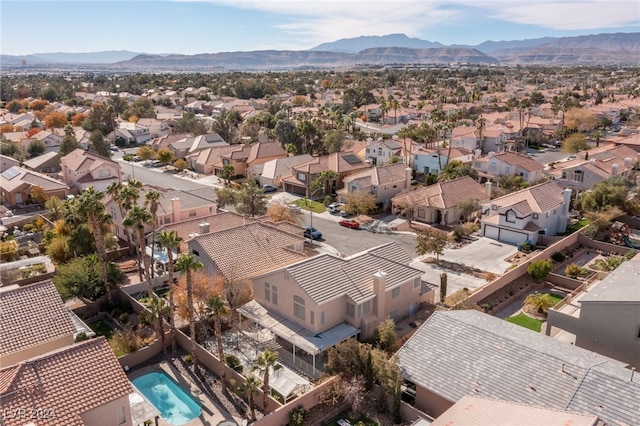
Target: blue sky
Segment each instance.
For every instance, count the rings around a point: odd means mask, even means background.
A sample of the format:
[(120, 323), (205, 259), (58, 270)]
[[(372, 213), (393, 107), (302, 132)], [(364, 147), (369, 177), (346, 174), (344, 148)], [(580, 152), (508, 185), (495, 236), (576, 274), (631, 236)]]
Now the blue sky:
[(188, 54), (271, 49), (286, 50), (305, 50), (324, 42), (363, 35), (383, 35), (397, 33), (445, 44), (478, 44), (487, 40), (520, 40), (548, 36), (557, 37), (610, 32), (640, 32), (640, 2), (636, 0), (464, 0), (458, 1), (424, 0), (167, 0), (92, 1), (82, 0), (0, 1), (0, 53), (12, 55), (59, 52), (93, 52), (107, 50), (124, 50), (147, 53), (179, 53)]

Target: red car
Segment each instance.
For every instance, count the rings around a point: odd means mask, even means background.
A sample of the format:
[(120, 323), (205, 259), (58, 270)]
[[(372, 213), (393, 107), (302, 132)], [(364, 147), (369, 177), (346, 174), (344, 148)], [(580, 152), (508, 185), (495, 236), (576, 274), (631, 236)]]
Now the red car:
[(349, 219), (345, 219), (340, 221), (339, 220), (339, 225), (353, 229), (359, 229), (360, 226), (358, 222), (354, 220)]

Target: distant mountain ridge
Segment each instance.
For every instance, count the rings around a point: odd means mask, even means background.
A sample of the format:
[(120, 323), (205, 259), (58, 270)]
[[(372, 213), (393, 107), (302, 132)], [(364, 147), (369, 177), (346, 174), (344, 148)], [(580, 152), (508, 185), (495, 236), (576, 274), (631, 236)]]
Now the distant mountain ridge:
[(83, 53), (45, 53), (21, 56), (0, 55), (0, 64), (8, 66), (16, 66), (68, 64), (94, 64), (109, 69), (113, 67), (136, 70), (147, 67), (158, 70), (185, 70), (204, 69), (224, 71), (231, 70), (280, 70), (314, 68), (342, 68), (362, 66), (395, 66), (457, 63), (480, 64), (555, 64), (639, 63), (640, 55), (640, 33), (607, 33), (601, 34), (571, 37), (505, 41), (487, 41), (475, 46), (445, 46), (440, 43), (408, 37), (402, 33), (383, 36), (364, 36), (324, 43), (308, 50), (299, 51), (275, 50), (209, 53), (192, 55), (174, 54), (146, 54), (127, 51), (114, 51)]

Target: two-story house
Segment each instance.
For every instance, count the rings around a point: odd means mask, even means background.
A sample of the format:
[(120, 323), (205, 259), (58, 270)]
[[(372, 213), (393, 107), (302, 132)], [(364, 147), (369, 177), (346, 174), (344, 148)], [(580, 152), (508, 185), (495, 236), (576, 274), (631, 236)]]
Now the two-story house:
[(190, 137), (187, 137), (181, 140), (172, 142), (167, 147), (173, 152), (176, 159), (183, 159), (190, 155), (196, 154), (199, 151), (209, 148), (216, 148), (224, 146), (230, 146), (227, 142), (223, 140), (221, 136), (216, 133), (213, 133)]
[(281, 187), (283, 177), (291, 175), (291, 171), (293, 166), (306, 162), (312, 159), (312, 155), (307, 154), (288, 157), (273, 159), (261, 164), (258, 164), (252, 168), (251, 177), (257, 178), (260, 182), (261, 185), (272, 185), (278, 188)]
[(119, 163), (115, 161), (81, 149), (77, 149), (61, 158), (61, 167), (63, 175), (63, 180), (75, 191), (81, 192), (92, 185), (96, 190), (103, 191), (112, 183), (121, 181), (121, 167)]
[(338, 196), (345, 202), (345, 198), (350, 194), (357, 192), (369, 193), (375, 196), (376, 202), (386, 209), (391, 208), (391, 198), (398, 194), (411, 188), (412, 170), (403, 163), (398, 163), (379, 167), (373, 167), (345, 177), (343, 181), (345, 187), (337, 191)]
[(334, 185), (333, 191), (342, 188), (344, 178), (359, 171), (369, 168), (369, 164), (363, 161), (354, 153), (349, 151), (345, 152), (334, 153), (327, 156), (316, 157), (306, 162), (293, 166), (291, 175), (282, 179), (285, 191), (298, 195), (309, 197), (313, 195), (313, 198), (319, 198), (320, 194), (314, 194), (311, 188), (312, 183), (318, 174), (325, 170), (331, 170), (337, 173), (338, 178)]
[(232, 145), (231, 149), (225, 151), (221, 151), (219, 156), (213, 163), (213, 173), (216, 175), (222, 175), (225, 166), (230, 165), (234, 166), (234, 176), (249, 176), (251, 168), (257, 165), (273, 159), (287, 157), (287, 154), (278, 142), (257, 142), (250, 145), (238, 144), (240, 145)]
[(369, 162), (372, 166), (383, 165), (395, 157), (403, 159), (402, 144), (392, 139), (385, 139), (379, 138), (378, 140), (369, 142), (365, 148), (365, 161)]
[(32, 196), (31, 192), (35, 186), (43, 189), (46, 196), (50, 197), (54, 196), (63, 200), (69, 191), (69, 186), (65, 183), (40, 173), (36, 172), (18, 166), (14, 166), (0, 173), (0, 193), (4, 202), (10, 206), (14, 206), (32, 202)]
[[(268, 327), (281, 338), (291, 343), (295, 354), (296, 347), (315, 357), (341, 341), (358, 334), (365, 339), (373, 337), (378, 324), (388, 317), (399, 321), (417, 312), (422, 298), (430, 296), (424, 292), (421, 277), (422, 271), (409, 266), (412, 257), (394, 243), (390, 243), (344, 258), (325, 254), (253, 277), (254, 300), (240, 308), (241, 314), (264, 326)], [(275, 317), (279, 325), (273, 326)]]
[(494, 179), (502, 176), (513, 175), (521, 177), (530, 184), (534, 184), (543, 178), (544, 165), (523, 154), (514, 152), (503, 152), (496, 154), (490, 152), (488, 156), (474, 159), (473, 164), (473, 168), (478, 172), (481, 182)]
[(456, 160), (465, 163), (470, 163), (473, 158), (473, 152), (463, 148), (452, 148), (449, 153), (449, 149), (442, 149), (438, 150), (434, 149), (427, 149), (423, 147), (420, 147), (413, 151), (413, 168), (417, 173), (426, 174), (439, 174), (442, 169), (451, 161)]
[(391, 199), (393, 211), (420, 222), (450, 225), (464, 219), (460, 205), (464, 201), (471, 200), (478, 204), (489, 202), (490, 194), (486, 188), (469, 176), (459, 178), (412, 190), (399, 194)]
[(482, 205), (481, 234), (486, 237), (507, 243), (516, 244), (527, 241), (535, 245), (538, 241), (539, 235), (554, 235), (566, 231), (571, 194), (570, 190), (564, 190), (553, 181), (549, 181), (492, 200)]
[(461, 148), (473, 152), (477, 149), (478, 145), (479, 137), (479, 131), (475, 127), (465, 126), (459, 126), (452, 129), (451, 132), (450, 142), (452, 147), (457, 148)]
[(579, 158), (569, 161), (556, 163), (553, 168), (549, 170), (549, 176), (553, 178), (559, 186), (573, 190), (576, 195), (582, 191), (593, 188), (598, 182), (614, 176), (621, 176), (632, 181), (636, 175), (635, 169), (639, 164), (640, 154), (627, 146), (604, 145), (579, 154)]
[(149, 129), (149, 127), (141, 125), (137, 123), (121, 122), (118, 127), (114, 129), (114, 138), (124, 140), (126, 144), (143, 144), (151, 139), (151, 135)]

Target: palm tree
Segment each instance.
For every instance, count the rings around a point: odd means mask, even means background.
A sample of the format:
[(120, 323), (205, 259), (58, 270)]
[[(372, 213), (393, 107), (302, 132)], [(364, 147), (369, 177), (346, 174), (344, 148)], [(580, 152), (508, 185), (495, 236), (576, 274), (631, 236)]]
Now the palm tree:
[(106, 213), (103, 201), (104, 194), (100, 191), (95, 190), (92, 186), (85, 190), (78, 199), (78, 213), (83, 216), (88, 218), (92, 231), (100, 261), (101, 276), (103, 281), (108, 302), (111, 304), (113, 301), (110, 290), (107, 273), (107, 251), (105, 241), (105, 228), (111, 224), (111, 217)]
[(271, 370), (276, 371), (283, 367), (277, 362), (278, 358), (277, 352), (270, 352), (269, 350), (265, 349), (263, 353), (259, 355), (255, 358), (253, 367), (251, 369), (252, 372), (258, 372), (262, 377), (263, 387), (262, 385), (263, 395), (263, 405), (265, 412), (268, 404), (267, 396), (269, 395), (269, 379)]
[(261, 383), (259, 379), (252, 375), (249, 376), (241, 387), (241, 391), (247, 394), (248, 398), (249, 405), (251, 413), (251, 420), (254, 421), (256, 420), (254, 403), (254, 397), (260, 387)]
[(177, 232), (174, 230), (170, 231), (164, 230), (158, 235), (158, 241), (155, 243), (160, 247), (167, 250), (168, 264), (168, 274), (169, 296), (169, 307), (170, 317), (171, 337), (172, 351), (176, 352), (175, 333), (175, 319), (174, 290), (174, 280), (173, 276), (174, 272), (174, 254), (173, 250), (178, 248), (182, 238), (178, 236)]
[(333, 193), (333, 188), (334, 182), (338, 179), (338, 175), (335, 171), (327, 169), (320, 172), (311, 183), (311, 189), (316, 190), (322, 188), (324, 194), (329, 194)]
[(149, 301), (148, 307), (153, 317), (157, 320), (156, 325), (157, 333), (160, 339), (163, 351), (166, 355), (166, 349), (164, 331), (164, 316), (166, 313), (167, 307), (163, 299), (157, 296), (153, 296)]
[(527, 296), (523, 302), (523, 306), (528, 306), (535, 310), (538, 313), (546, 314), (549, 308), (553, 307), (556, 303), (552, 297), (547, 293), (535, 293)]
[(221, 335), (222, 334), (221, 327), (221, 317), (225, 315), (229, 312), (229, 307), (227, 302), (223, 297), (217, 296), (209, 299), (205, 310), (208, 316), (212, 316), (214, 323), (214, 332), (216, 340), (218, 354), (222, 367), (220, 377), (224, 393), (227, 391), (225, 377), (226, 376), (225, 365), (226, 365), (224, 356), (223, 345)]
[[(107, 187), (106, 192), (107, 195), (111, 196), (118, 206), (121, 219), (124, 220), (126, 211), (130, 209), (132, 205), (136, 203), (139, 196), (139, 192), (142, 184), (139, 180), (132, 179), (125, 185), (120, 182), (114, 182)], [(133, 246), (131, 242), (130, 234), (125, 226), (124, 232), (131, 255), (132, 253)]]
[(145, 207), (148, 207), (150, 213), (152, 217), (152, 226), (151, 265), (151, 277), (154, 278), (155, 248), (155, 231), (157, 223), (157, 213), (159, 206), (158, 202), (161, 196), (159, 192), (152, 190), (145, 193)]
[(123, 225), (137, 228), (139, 245), (138, 250), (143, 262), (144, 275), (147, 283), (148, 296), (152, 299), (153, 295), (151, 281), (151, 277), (149, 269), (149, 260), (146, 254), (146, 245), (144, 229), (145, 225), (152, 221), (152, 216), (146, 209), (137, 205), (133, 205), (128, 211), (126, 217), (123, 222)]
[(187, 302), (189, 315), (190, 339), (191, 337), (190, 351), (194, 374), (196, 372), (197, 368), (196, 338), (195, 327), (193, 301), (193, 272), (199, 269), (203, 268), (203, 264), (199, 261), (191, 254), (186, 254), (184, 253), (179, 255), (176, 264), (176, 269), (186, 275)]

